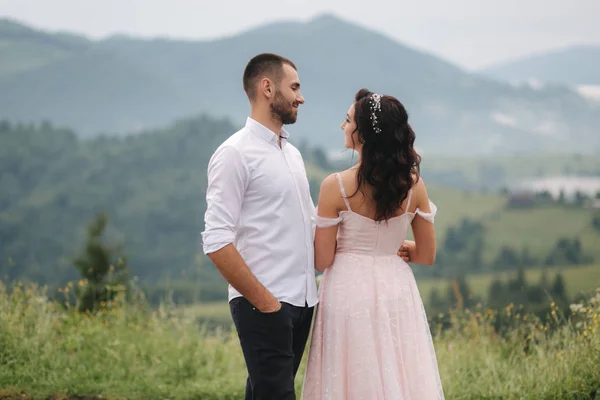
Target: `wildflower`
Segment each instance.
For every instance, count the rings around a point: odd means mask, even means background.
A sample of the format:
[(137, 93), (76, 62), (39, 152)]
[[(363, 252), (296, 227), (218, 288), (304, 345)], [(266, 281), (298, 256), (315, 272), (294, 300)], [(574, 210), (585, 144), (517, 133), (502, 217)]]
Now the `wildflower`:
[(578, 312), (579, 312), (583, 309), (583, 305), (579, 304), (571, 304), (570, 307), (571, 311), (575, 313)]

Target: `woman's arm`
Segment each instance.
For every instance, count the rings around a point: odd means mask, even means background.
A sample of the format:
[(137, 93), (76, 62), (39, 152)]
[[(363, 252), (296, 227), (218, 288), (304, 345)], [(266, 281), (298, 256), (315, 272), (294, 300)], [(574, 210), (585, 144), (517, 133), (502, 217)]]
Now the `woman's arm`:
[(415, 242), (409, 241), (404, 242), (409, 247), (410, 261), (418, 264), (431, 265), (435, 262), (436, 254), (436, 239), (433, 221), (436, 210), (432, 208), (428, 196), (425, 185), (421, 177), (414, 187), (415, 187), (413, 196), (416, 200), (417, 204), (417, 213), (412, 222), (412, 229)]
[[(315, 254), (315, 269), (322, 272), (332, 264), (334, 259), (337, 242), (337, 238), (338, 224), (330, 227), (316, 227), (314, 244)], [(325, 218), (338, 218), (339, 216), (341, 197), (339, 186), (337, 181), (335, 175), (329, 175), (321, 184), (317, 210), (319, 216)]]

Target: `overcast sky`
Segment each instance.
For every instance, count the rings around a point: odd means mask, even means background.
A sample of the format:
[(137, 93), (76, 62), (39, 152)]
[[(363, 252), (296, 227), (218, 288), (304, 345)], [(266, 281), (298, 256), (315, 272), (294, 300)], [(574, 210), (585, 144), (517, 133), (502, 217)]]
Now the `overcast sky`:
[(600, 44), (600, 0), (416, 0), (410, 1), (382, 0), (323, 0), (313, 1), (291, 0), (244, 0), (228, 1), (176, 0), (0, 0), (0, 16), (13, 18), (40, 28), (71, 31), (98, 38), (117, 33), (124, 33), (142, 37), (165, 36), (174, 38), (205, 39), (232, 34), (263, 24), (283, 19), (305, 20), (326, 12), (380, 31), (408, 45), (434, 53), (467, 69), (475, 69), (536, 52), (582, 44)]

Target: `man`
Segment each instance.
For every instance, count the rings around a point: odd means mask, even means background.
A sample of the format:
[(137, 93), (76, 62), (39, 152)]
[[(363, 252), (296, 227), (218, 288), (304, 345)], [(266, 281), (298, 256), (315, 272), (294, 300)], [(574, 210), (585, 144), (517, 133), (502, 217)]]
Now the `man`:
[[(293, 61), (275, 54), (260, 54), (249, 60), (243, 75), (243, 86), (251, 104), (251, 112), (245, 126), (226, 140), (214, 153), (208, 164), (207, 208), (205, 216), (205, 229), (202, 235), (204, 250), (228, 282), (230, 310), (237, 331), (248, 372), (245, 399), (295, 399), (294, 381), (309, 334), (314, 307), (317, 303), (317, 291), (314, 269), (314, 251), (312, 218), (314, 207), (301, 154), (288, 140), (289, 134), (282, 126), (296, 122), (299, 105), (304, 103), (297, 71)], [(406, 260), (408, 256), (406, 251), (402, 255)]]
[(311, 220), (314, 210), (303, 160), (299, 151), (288, 142), (289, 133), (282, 126), (296, 122), (299, 105), (304, 103), (296, 66), (289, 60), (276, 54), (260, 54), (249, 61), (243, 74), (243, 85), (251, 106), (251, 112), (245, 126), (225, 141), (210, 158), (208, 169), (207, 207), (205, 218), (205, 230), (202, 234), (204, 251), (211, 259), (228, 282), (230, 307), (248, 370), (245, 399), (295, 399), (294, 380), (307, 340), (317, 295), (314, 267), (313, 233)]

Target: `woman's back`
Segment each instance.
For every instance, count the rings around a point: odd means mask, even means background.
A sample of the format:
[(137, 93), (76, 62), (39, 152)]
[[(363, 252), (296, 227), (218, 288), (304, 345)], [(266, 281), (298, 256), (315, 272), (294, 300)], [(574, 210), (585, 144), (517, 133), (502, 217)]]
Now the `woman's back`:
[[(338, 229), (336, 254), (349, 253), (396, 256), (399, 248), (406, 238), (408, 230), (415, 215), (415, 207), (411, 205), (412, 188), (409, 192), (404, 204), (398, 208), (396, 215), (386, 221), (378, 221), (374, 220), (375, 208), (373, 202), (360, 191), (356, 191), (356, 172), (352, 169), (336, 174), (340, 189), (340, 193), (347, 209), (340, 212), (341, 221)], [(369, 190), (364, 190), (368, 197)]]

